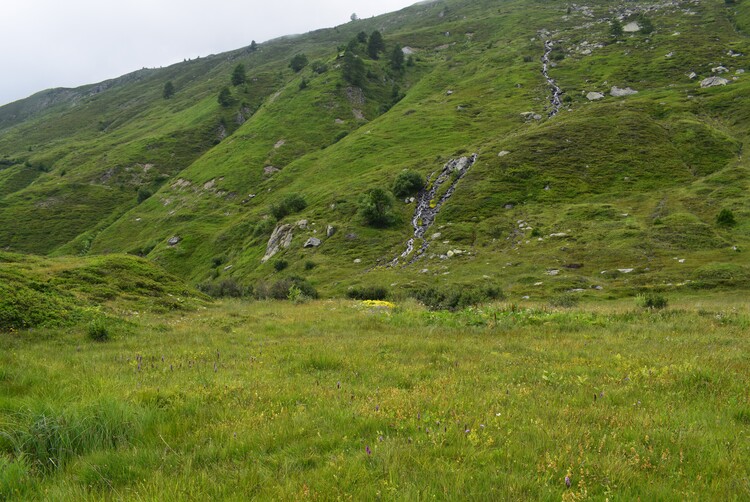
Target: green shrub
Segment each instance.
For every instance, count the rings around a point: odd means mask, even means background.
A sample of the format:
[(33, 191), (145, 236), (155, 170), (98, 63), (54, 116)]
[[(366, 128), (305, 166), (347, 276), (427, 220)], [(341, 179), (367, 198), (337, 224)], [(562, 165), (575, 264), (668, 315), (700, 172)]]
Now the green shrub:
[(379, 286), (364, 286), (353, 288), (347, 291), (347, 297), (352, 299), (363, 300), (385, 300), (388, 295), (388, 291), (387, 288)]
[(310, 283), (301, 277), (294, 276), (287, 278), (281, 279), (273, 283), (262, 281), (256, 284), (254, 291), (254, 296), (258, 299), (275, 299), (280, 300), (289, 299), (290, 289), (294, 286), (300, 290), (301, 294), (308, 298), (314, 299), (318, 297), (318, 292)]
[(381, 188), (369, 189), (360, 199), (359, 204), (359, 213), (368, 225), (376, 227), (385, 227), (392, 223), (393, 217), (391, 210), (393, 205), (393, 201), (389, 194)]
[(716, 218), (716, 223), (720, 226), (728, 227), (736, 225), (736, 221), (733, 212), (730, 210), (725, 208), (720, 211)]
[(137, 195), (137, 201), (139, 204), (143, 202), (149, 198), (153, 195), (152, 191), (148, 188), (146, 187), (142, 187), (138, 190)]
[(307, 271), (314, 269), (317, 265), (315, 262), (311, 261), (306, 261), (304, 267)]
[(252, 287), (243, 285), (239, 283), (233, 278), (228, 278), (217, 282), (212, 282), (208, 281), (197, 285), (198, 290), (214, 298), (238, 298), (251, 295), (253, 291)]
[(415, 194), (425, 186), (425, 179), (419, 172), (412, 170), (404, 170), (398, 174), (394, 182), (392, 191), (395, 196), (400, 198)]
[(110, 340), (110, 331), (104, 318), (96, 318), (89, 323), (87, 327), (87, 336), (90, 340), (98, 342), (104, 342)]
[(570, 293), (564, 293), (554, 297), (549, 300), (549, 304), (551, 307), (566, 308), (571, 308), (577, 306), (580, 301), (580, 298), (574, 294)]
[(283, 259), (279, 259), (274, 262), (274, 269), (278, 272), (282, 271), (288, 267), (288, 261)]
[(668, 304), (667, 298), (662, 295), (654, 293), (647, 293), (645, 294), (641, 294), (636, 297), (636, 304), (640, 307), (645, 309), (654, 310), (660, 310), (666, 308)]
[(308, 63), (308, 57), (304, 54), (297, 54), (292, 58), (290, 62), (290, 66), (294, 72), (299, 73)]
[(460, 310), (467, 307), (476, 305), (505, 297), (500, 288), (493, 286), (482, 287), (476, 288), (455, 286), (448, 288), (429, 287), (412, 292), (412, 296), (419, 301), (432, 310)]
[(279, 220), (290, 214), (298, 212), (306, 208), (307, 204), (303, 197), (298, 194), (289, 194), (278, 203), (271, 206), (271, 212), (274, 217)]

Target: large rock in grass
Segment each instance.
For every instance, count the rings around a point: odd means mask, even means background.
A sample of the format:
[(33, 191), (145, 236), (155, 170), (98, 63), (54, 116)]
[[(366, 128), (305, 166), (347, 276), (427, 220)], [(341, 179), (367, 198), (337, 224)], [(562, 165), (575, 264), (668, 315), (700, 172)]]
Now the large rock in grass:
[(638, 91), (633, 89), (629, 87), (624, 88), (620, 88), (616, 86), (613, 86), (610, 92), (611, 96), (618, 97), (622, 97), (631, 95), (639, 93)]
[(590, 101), (594, 101), (602, 99), (605, 97), (604, 94), (597, 92), (592, 92), (594, 91), (587, 93), (586, 98)]
[(291, 245), (294, 226), (287, 224), (276, 226), (268, 242), (266, 253), (261, 260), (262, 264), (266, 262), (283, 248), (287, 248)]
[(712, 76), (714, 77), (709, 77), (703, 80), (702, 80), (700, 84), (701, 88), (705, 88), (717, 86), (723, 86), (728, 84), (730, 82), (726, 79), (718, 76)]
[(312, 248), (317, 247), (321, 245), (321, 240), (317, 238), (313, 237), (311, 237), (305, 242), (304, 247), (305, 248)]

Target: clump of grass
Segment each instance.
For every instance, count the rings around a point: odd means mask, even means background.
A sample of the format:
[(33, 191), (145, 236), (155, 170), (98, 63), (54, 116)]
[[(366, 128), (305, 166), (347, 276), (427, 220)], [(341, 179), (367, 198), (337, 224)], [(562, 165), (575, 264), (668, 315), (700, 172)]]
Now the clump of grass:
[(273, 265), (275, 270), (278, 272), (280, 272), (287, 268), (289, 264), (287, 260), (283, 259), (279, 259), (275, 261)]
[(644, 294), (641, 294), (636, 297), (636, 303), (639, 307), (650, 310), (660, 310), (666, 308), (668, 304), (667, 298), (660, 294), (652, 293), (648, 293)]
[(579, 297), (571, 293), (564, 293), (554, 297), (549, 300), (549, 304), (551, 307), (566, 308), (572, 308), (578, 305), (580, 301)]
[(208, 281), (197, 285), (198, 290), (214, 298), (238, 298), (251, 295), (253, 291), (252, 286), (247, 286), (240, 283), (235, 278), (229, 278), (214, 282)]

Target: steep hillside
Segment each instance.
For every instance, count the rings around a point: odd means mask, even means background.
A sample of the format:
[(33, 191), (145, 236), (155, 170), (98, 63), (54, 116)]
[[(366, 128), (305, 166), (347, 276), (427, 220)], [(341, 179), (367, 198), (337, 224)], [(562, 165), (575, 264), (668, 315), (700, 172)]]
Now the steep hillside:
[[(718, 1), (608, 2), (448, 1), (420, 4), (396, 13), (156, 70), (143, 71), (99, 86), (42, 95), (0, 109), (0, 245), (15, 251), (62, 254), (126, 252), (145, 256), (197, 284), (231, 279), (248, 285), (289, 276), (304, 277), (324, 293), (344, 293), (350, 286), (377, 285), (408, 293), (430, 284), (499, 286), (512, 297), (546, 297), (568, 292), (605, 298), (644, 289), (748, 287), (748, 165), (742, 154), (750, 124), (747, 27), (750, 17), (747, 4)], [(407, 168), (427, 178), (426, 190), (394, 199), (391, 212), (367, 223), (366, 194), (379, 187), (388, 195), (398, 175)], [(231, 87), (229, 78), (239, 62), (247, 67), (247, 83)], [(368, 51), (374, 29), (382, 33), (386, 47), (373, 57)], [(297, 73), (288, 66), (294, 54), (306, 54), (310, 63)], [(221, 106), (216, 97), (223, 86), (230, 86), (231, 97)], [(165, 83), (173, 82), (176, 93), (168, 100), (162, 96)], [(393, 59), (403, 46), (404, 60)]]

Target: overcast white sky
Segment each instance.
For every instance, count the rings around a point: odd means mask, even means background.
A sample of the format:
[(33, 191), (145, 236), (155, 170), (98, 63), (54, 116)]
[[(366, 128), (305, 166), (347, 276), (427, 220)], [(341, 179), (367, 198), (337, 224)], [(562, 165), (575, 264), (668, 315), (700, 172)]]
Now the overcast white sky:
[(144, 67), (167, 66), (185, 59), (213, 54), (246, 46), (253, 40), (260, 42), (284, 35), (301, 33), (346, 23), (353, 12), (362, 18), (397, 10), (412, 4), (417, 0), (224, 0), (0, 0), (0, 105), (26, 97), (41, 90), (57, 87), (72, 87), (116, 77)]

